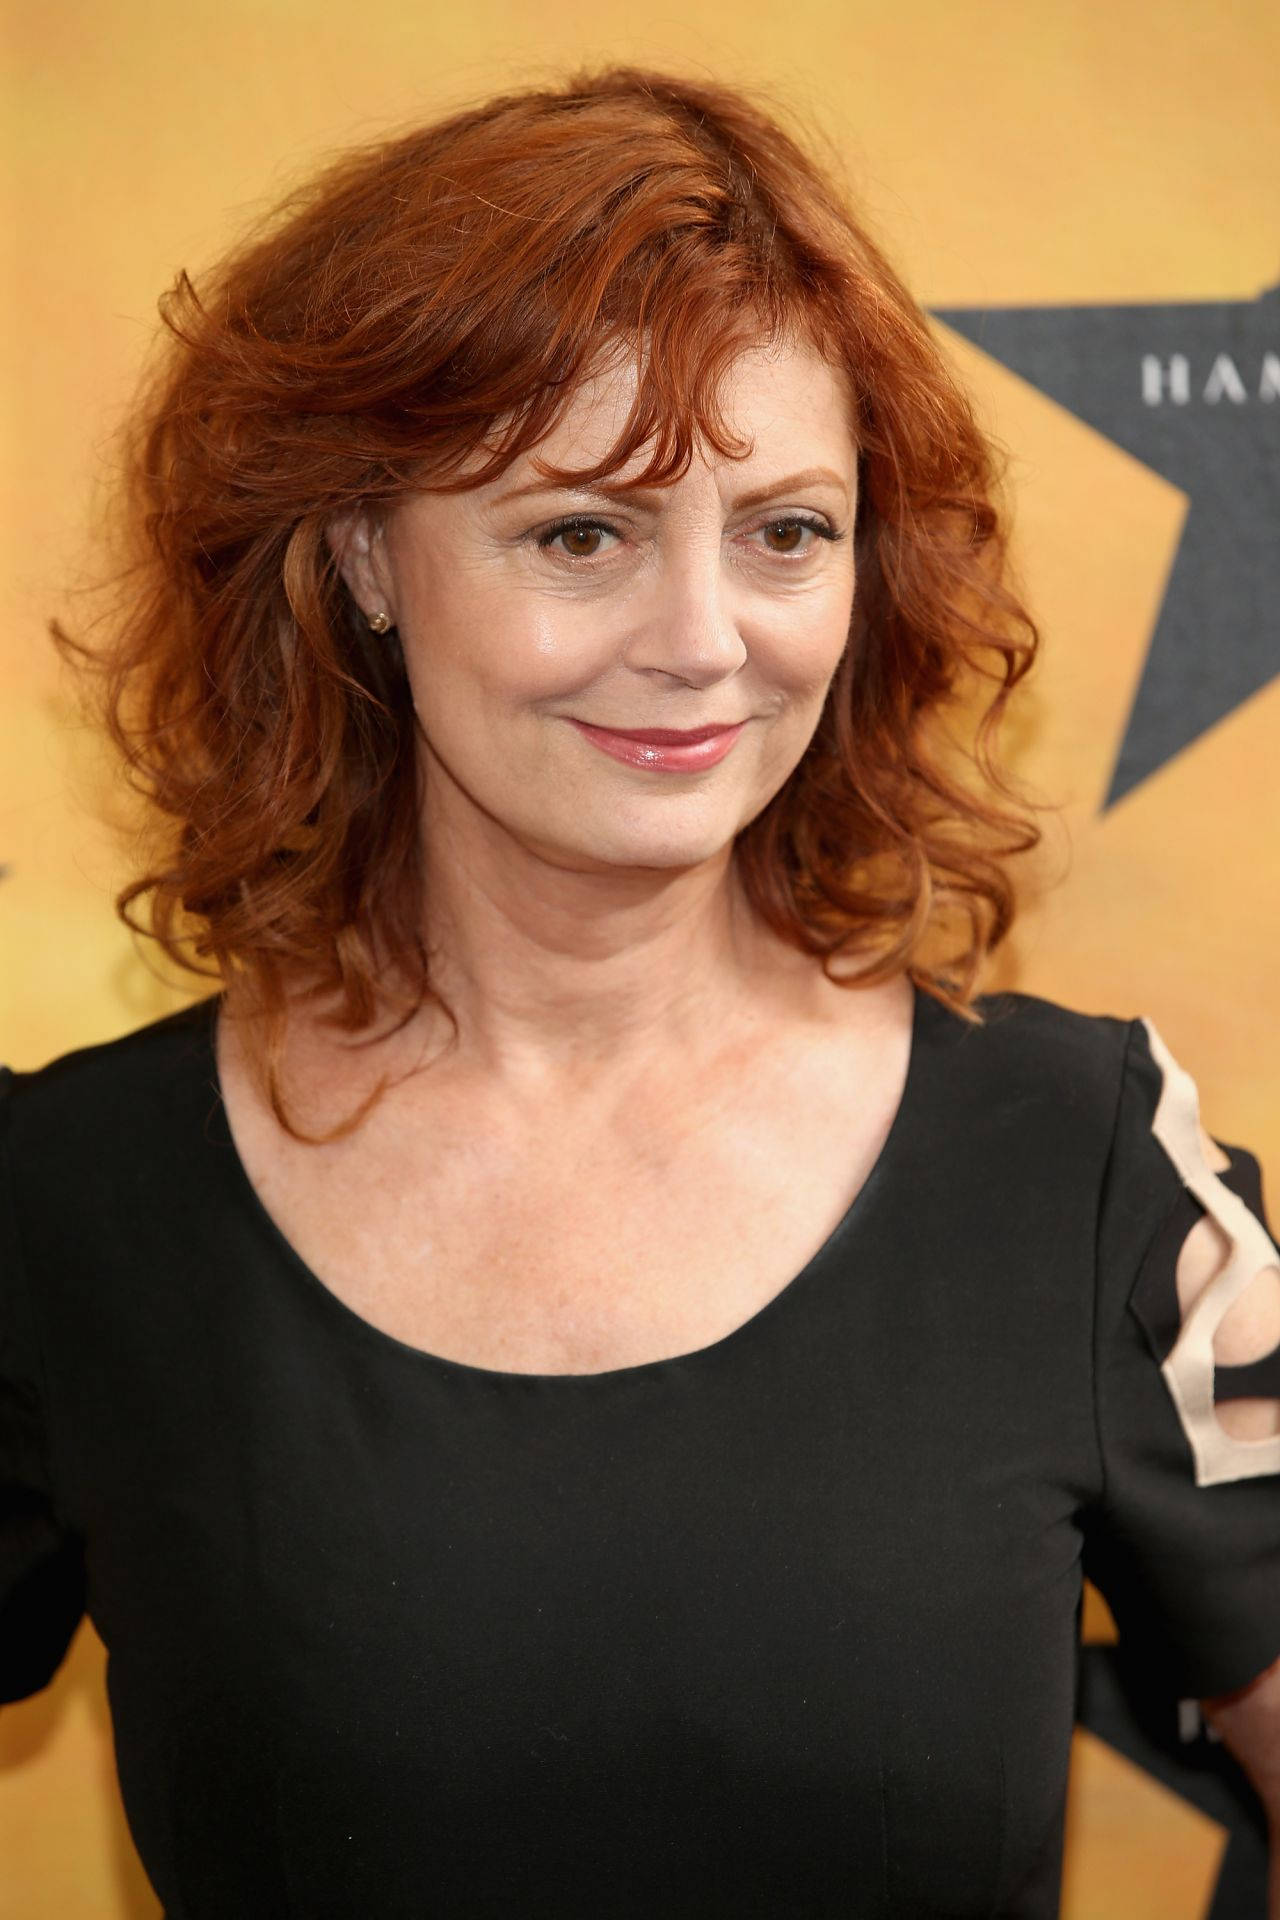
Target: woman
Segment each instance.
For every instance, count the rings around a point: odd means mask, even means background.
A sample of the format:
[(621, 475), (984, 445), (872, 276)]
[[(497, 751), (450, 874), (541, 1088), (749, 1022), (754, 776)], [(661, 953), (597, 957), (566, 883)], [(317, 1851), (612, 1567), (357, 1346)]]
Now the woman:
[[(7, 1081), (5, 1698), (47, 1683), (86, 1604), (104, 1641), (123, 1797), (141, 1855), (170, 1916), (1054, 1914), (1083, 1570), (1172, 1689), (1218, 1701), (1218, 1724), (1269, 1794), (1277, 1723), (1280, 1438), (1254, 1359), (1270, 1332), (1246, 1285), (1272, 1261), (1254, 1157), (1203, 1132), (1194, 1087), (1149, 1022), (973, 989), (1013, 914), (1006, 860), (1039, 838), (986, 748), (1037, 635), (1006, 586), (990, 456), (917, 308), (824, 175), (770, 116), (730, 89), (620, 68), (501, 98), (339, 162), (199, 291), (182, 279), (165, 312), (175, 341), (140, 417), (130, 508), (139, 546), (104, 662), (107, 720), (159, 822), (155, 860), (120, 902), (222, 988), (184, 1013)], [(968, 783), (945, 729), (994, 656), (996, 682)]]

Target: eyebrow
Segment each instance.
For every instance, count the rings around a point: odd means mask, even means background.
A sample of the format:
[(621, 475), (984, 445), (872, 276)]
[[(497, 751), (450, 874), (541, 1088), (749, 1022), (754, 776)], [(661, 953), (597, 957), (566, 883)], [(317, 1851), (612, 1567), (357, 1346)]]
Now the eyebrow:
[[(498, 496), (498, 504), (537, 493), (566, 491), (611, 500), (655, 498), (668, 489), (631, 483), (610, 483), (602, 481), (589, 484), (541, 479), (516, 488)], [(737, 509), (750, 509), (780, 495), (822, 484), (834, 486), (848, 499), (848, 487), (839, 474), (826, 467), (812, 467), (740, 494), (731, 504)]]

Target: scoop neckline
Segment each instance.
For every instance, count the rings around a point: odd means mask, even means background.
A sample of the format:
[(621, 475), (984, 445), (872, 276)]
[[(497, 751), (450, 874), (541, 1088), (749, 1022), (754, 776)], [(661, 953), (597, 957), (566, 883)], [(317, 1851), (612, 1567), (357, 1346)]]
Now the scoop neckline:
[(215, 1100), (204, 1138), (216, 1140), (229, 1194), (241, 1216), (287, 1276), (341, 1328), (375, 1350), (456, 1382), (580, 1393), (716, 1364), (753, 1340), (810, 1289), (876, 1201), (900, 1155), (919, 1095), (924, 1072), (923, 1035), (927, 1019), (941, 1011), (941, 1004), (912, 981), (913, 1007), (907, 1068), (895, 1113), (875, 1161), (840, 1219), (803, 1267), (746, 1320), (702, 1347), (625, 1366), (587, 1372), (541, 1373), (489, 1368), (438, 1354), (381, 1329), (341, 1298), (309, 1265), (270, 1213), (249, 1176), (232, 1133), (221, 1086), (216, 1043), (218, 1012), (225, 995), (219, 992), (203, 1002), (206, 1063)]

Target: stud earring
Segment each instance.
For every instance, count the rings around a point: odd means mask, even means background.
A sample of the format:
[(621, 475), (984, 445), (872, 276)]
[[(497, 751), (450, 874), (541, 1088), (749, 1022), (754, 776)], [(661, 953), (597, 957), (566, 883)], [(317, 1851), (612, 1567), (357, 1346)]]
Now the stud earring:
[(393, 623), (385, 611), (380, 611), (367, 617), (367, 622), (370, 629), (379, 634), (387, 633)]

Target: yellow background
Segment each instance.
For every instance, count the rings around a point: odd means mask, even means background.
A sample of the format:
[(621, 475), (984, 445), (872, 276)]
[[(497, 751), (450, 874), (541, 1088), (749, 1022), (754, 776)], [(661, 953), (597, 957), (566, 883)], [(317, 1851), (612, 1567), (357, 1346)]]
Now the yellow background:
[[(154, 325), (154, 299), (182, 265), (195, 269), (325, 153), (486, 93), (612, 57), (764, 85), (834, 145), (873, 223), (926, 306), (1251, 298), (1280, 271), (1274, 189), (1280, 177), (1280, 14), (1270, 0), (1171, 9), (1166, 0), (997, 0), (978, 10), (947, 0), (686, 1), (639, 16), (621, 0), (566, 0), (541, 10), (485, 0), (433, 8), (398, 0), (71, 4), (15, 9), (5, 115), (16, 162), (5, 363), (11, 367), (0, 640), (0, 975), (0, 1058), (19, 1068), (125, 1030), (179, 1002), (134, 955), (109, 906), (126, 860), (91, 813), (98, 761), (55, 668), (43, 626), (90, 564), (86, 541), (111, 467), (111, 439)], [(1276, 779), (1280, 681), (1262, 689), (1101, 818), (1098, 814), (1187, 506), (1184, 494), (974, 350), (946, 336), (993, 432), (1012, 451), (1021, 570), (1047, 641), (1015, 735), (1017, 772), (1063, 807), (1045, 852), (1059, 885), (1033, 903), (983, 985), (1015, 985), (1091, 1011), (1149, 1015), (1198, 1084), (1209, 1131), (1258, 1153), (1268, 1197), (1280, 1192), (1280, 901)], [(99, 1642), (86, 1625), (52, 1688), (0, 1716), (0, 1919), (130, 1920), (159, 1911), (132, 1852), (115, 1785)], [(1219, 1831), (1080, 1732), (1074, 1750), (1064, 1916), (1174, 1920), (1202, 1913), (1222, 1840)]]

